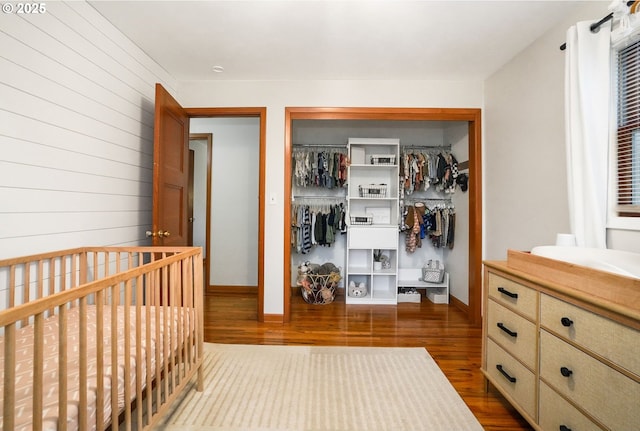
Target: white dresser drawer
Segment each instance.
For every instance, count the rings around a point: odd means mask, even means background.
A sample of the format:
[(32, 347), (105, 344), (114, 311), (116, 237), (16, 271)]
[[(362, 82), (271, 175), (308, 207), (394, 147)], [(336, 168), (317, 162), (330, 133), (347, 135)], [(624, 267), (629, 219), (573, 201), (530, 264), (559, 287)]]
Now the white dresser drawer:
[(486, 363), (487, 368), (485, 371), (490, 375), (497, 386), (498, 386), (513, 398), (532, 418), (536, 418), (536, 380), (535, 375), (492, 340), (488, 338), (487, 342)]
[(521, 284), (493, 273), (489, 273), (488, 280), (488, 296), (502, 304), (508, 306), (531, 319), (536, 320), (537, 316), (538, 292)]
[(349, 248), (375, 249), (392, 249), (394, 250), (398, 248), (399, 239), (397, 227), (358, 227), (350, 226), (348, 232), (348, 236)]
[[(539, 418), (538, 423), (543, 431), (557, 431), (561, 429), (568, 429), (574, 431), (602, 431), (602, 429), (585, 416), (577, 409), (543, 382), (540, 387), (539, 412)], [(562, 425), (567, 428), (561, 428)]]
[(640, 383), (636, 382), (544, 330), (540, 330), (540, 375), (542, 380), (586, 411), (590, 413), (607, 427), (613, 430), (637, 430), (640, 423)]
[(620, 324), (545, 294), (541, 294), (541, 326), (557, 334), (578, 344), (586, 349), (603, 357), (639, 376), (640, 376), (640, 331)]
[(488, 300), (488, 323), (487, 332), (490, 337), (508, 352), (520, 360), (532, 370), (536, 370), (537, 356), (537, 332), (535, 324), (516, 314), (493, 300)]

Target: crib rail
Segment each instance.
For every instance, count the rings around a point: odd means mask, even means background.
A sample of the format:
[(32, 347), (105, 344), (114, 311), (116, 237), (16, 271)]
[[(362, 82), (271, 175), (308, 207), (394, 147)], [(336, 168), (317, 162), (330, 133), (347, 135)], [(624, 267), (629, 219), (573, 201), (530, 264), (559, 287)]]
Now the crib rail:
[[(46, 428), (42, 411), (51, 406), (50, 388), (45, 388), (47, 379), (51, 378), (51, 365), (45, 361), (51, 355), (56, 356), (57, 414), (56, 429), (148, 429), (162, 416), (170, 404), (194, 375), (198, 375), (198, 390), (202, 389), (201, 369), (203, 336), (202, 297), (202, 257), (200, 248), (134, 247), (85, 247), (0, 261), (0, 327), (2, 387), (2, 429), (7, 430), (19, 429), (15, 409), (26, 400), (16, 398), (16, 379), (24, 379), (24, 355), (32, 362), (29, 403), (33, 416), (29, 429), (40, 430)], [(22, 348), (19, 342), (32, 339), (32, 349)], [(69, 399), (76, 392), (80, 399)], [(49, 331), (53, 324), (57, 324), (57, 330)]]

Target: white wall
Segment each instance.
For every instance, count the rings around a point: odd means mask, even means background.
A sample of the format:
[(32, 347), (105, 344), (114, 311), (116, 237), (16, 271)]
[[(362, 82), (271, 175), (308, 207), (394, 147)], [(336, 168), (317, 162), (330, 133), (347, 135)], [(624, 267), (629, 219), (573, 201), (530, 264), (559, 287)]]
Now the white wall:
[[(452, 249), (444, 249), (444, 260), (447, 265), (446, 269), (450, 276), (450, 294), (465, 304), (469, 305), (469, 227), (470, 210), (469, 201), (469, 190), (464, 192), (457, 186), (451, 197), (455, 210), (456, 221), (455, 228), (454, 245)], [(451, 145), (451, 151), (459, 163), (469, 160), (469, 146), (468, 123), (454, 123), (445, 130), (445, 145)], [(469, 174), (469, 169), (458, 172)]]
[(216, 286), (257, 286), (258, 282), (259, 165), (260, 131), (259, 118), (194, 118), (190, 120), (190, 133), (212, 133), (211, 192), (210, 235), (209, 284)]
[(151, 228), (153, 145), (154, 84), (161, 81), (171, 92), (175, 86), (172, 78), (85, 2), (47, 2), (47, 13), (40, 15), (0, 14), (0, 175), (0, 258), (84, 245), (146, 245), (145, 231)]
[(433, 107), (456, 108), (483, 108), (483, 86), (482, 82), (424, 81), (303, 81), (209, 81), (205, 82), (179, 82), (177, 98), (184, 107), (267, 107), (266, 144), (266, 193), (268, 197), (275, 196), (275, 203), (267, 203), (265, 213), (265, 278), (264, 313), (269, 314), (283, 314), (283, 289), (286, 283), (283, 277), (284, 252), (283, 248), (284, 184), (284, 147), (285, 107), (306, 106), (318, 107), (322, 106), (337, 107), (353, 106), (362, 107)]
[[(558, 48), (564, 42), (567, 28), (580, 20), (596, 21), (609, 13), (607, 9), (609, 2), (587, 2), (575, 15), (567, 18), (521, 53), (486, 81), (484, 120), (484, 146), (485, 259), (505, 259), (507, 249), (528, 250), (537, 245), (553, 244), (557, 233), (569, 231), (564, 124), (564, 69), (565, 53)], [(608, 229), (608, 247), (640, 252), (640, 230)]]

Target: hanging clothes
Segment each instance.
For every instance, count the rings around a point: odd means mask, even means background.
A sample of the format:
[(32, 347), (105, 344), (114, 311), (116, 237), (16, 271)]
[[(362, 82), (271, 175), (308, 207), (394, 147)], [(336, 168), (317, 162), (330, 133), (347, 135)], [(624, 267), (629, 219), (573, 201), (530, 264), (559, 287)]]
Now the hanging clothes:
[(430, 207), (426, 207), (424, 203), (419, 202), (413, 205), (408, 205), (404, 207), (402, 213), (403, 215), (400, 228), (400, 232), (405, 233), (405, 249), (408, 253), (412, 253), (422, 246), (422, 240), (428, 239), (434, 247), (439, 248), (447, 247), (453, 250), (455, 234), (455, 209), (450, 203), (444, 204), (440, 204)]
[(326, 246), (330, 247), (339, 237), (338, 232), (346, 233), (346, 206), (342, 203), (332, 205), (319, 205), (297, 204), (292, 205), (291, 218), (291, 246), (294, 251), (299, 254), (308, 254), (317, 246)]
[(315, 187), (328, 188), (345, 187), (347, 178), (347, 159), (346, 148), (328, 149), (299, 146), (294, 148), (292, 159), (292, 168), (293, 184), (300, 187)]

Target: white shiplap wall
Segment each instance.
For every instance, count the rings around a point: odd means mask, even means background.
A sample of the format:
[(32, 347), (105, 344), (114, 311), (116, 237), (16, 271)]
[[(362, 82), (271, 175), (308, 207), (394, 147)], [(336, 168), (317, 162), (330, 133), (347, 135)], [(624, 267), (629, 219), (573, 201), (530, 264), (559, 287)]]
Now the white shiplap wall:
[(46, 13), (39, 15), (0, 14), (0, 258), (16, 256), (83, 245), (148, 245), (144, 232), (151, 227), (152, 195), (154, 88), (157, 81), (174, 94), (175, 81), (169, 74), (124, 36), (87, 3), (73, 2), (46, 2)]

